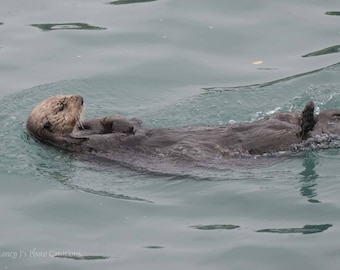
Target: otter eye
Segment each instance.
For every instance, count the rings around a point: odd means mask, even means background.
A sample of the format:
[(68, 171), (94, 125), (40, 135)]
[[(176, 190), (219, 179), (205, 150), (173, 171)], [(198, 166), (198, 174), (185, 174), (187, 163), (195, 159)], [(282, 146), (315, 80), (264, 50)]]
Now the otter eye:
[(48, 122), (44, 124), (43, 128), (48, 130), (51, 131), (53, 130), (51, 129), (52, 127), (50, 122)]
[(61, 111), (64, 109), (65, 105), (64, 103), (58, 103), (58, 110)]

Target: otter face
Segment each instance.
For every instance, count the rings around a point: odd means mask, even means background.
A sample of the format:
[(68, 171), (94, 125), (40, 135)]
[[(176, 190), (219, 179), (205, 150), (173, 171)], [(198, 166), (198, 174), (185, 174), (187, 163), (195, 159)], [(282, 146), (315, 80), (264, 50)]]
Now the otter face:
[(42, 140), (53, 140), (55, 137), (69, 135), (73, 130), (75, 126), (81, 119), (83, 108), (83, 98), (79, 95), (59, 95), (47, 99), (35, 106), (29, 115), (26, 126), (29, 133), (37, 139)]
[(317, 117), (317, 121), (313, 131), (317, 133), (317, 134), (324, 133), (331, 135), (340, 136), (340, 110), (330, 109), (320, 112), (320, 113)]

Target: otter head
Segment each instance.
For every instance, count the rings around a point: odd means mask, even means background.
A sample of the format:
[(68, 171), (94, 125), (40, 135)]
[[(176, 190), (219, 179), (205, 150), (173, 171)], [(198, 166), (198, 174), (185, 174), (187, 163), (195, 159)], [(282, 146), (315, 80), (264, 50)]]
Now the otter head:
[(38, 140), (53, 143), (58, 142), (58, 140), (64, 137), (70, 136), (74, 128), (81, 118), (83, 109), (83, 98), (79, 95), (58, 95), (49, 98), (36, 105), (30, 113), (27, 120), (26, 127), (29, 134)]

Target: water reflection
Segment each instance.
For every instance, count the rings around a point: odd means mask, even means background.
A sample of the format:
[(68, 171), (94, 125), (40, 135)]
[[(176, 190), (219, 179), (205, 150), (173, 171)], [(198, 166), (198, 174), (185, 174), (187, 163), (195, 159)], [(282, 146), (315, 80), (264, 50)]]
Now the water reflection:
[(329, 11), (325, 12), (326, 15), (339, 16), (340, 16), (340, 11)]
[(146, 2), (153, 2), (157, 0), (116, 0), (118, 1), (109, 2), (108, 4), (118, 5), (127, 4), (141, 3)]
[(310, 57), (323, 55), (335, 53), (339, 53), (340, 51), (340, 45), (334, 45), (336, 46), (327, 47), (327, 48), (316, 51), (302, 56), (303, 57)]
[(273, 229), (269, 229), (257, 230), (256, 232), (278, 233), (281, 234), (290, 234), (294, 233), (309, 234), (320, 233), (333, 226), (330, 224), (322, 224), (320, 225), (305, 225), (304, 227), (300, 228), (285, 228)]
[(317, 160), (315, 156), (309, 156), (304, 159), (303, 164), (303, 165), (305, 169), (299, 174), (302, 175), (302, 179), (300, 181), (301, 186), (300, 191), (301, 195), (307, 198), (309, 202), (314, 203), (320, 203), (320, 201), (316, 199), (312, 199), (317, 195), (316, 186), (317, 188), (317, 183), (316, 181), (319, 175), (316, 173), (315, 169), (317, 162)]
[(103, 27), (93, 26), (86, 23), (57, 23), (55, 24), (31, 24), (31, 26), (36, 27), (44, 31), (63, 30), (103, 30), (107, 29)]

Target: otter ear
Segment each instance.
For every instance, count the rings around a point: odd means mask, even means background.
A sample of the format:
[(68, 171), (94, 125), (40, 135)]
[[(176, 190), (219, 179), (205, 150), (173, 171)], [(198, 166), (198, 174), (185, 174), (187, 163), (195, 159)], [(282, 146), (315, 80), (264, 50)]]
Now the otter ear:
[(308, 101), (303, 110), (301, 114), (301, 130), (300, 135), (303, 139), (307, 134), (307, 133), (311, 131), (314, 127), (316, 123), (316, 120), (314, 114), (315, 106), (313, 101)]

